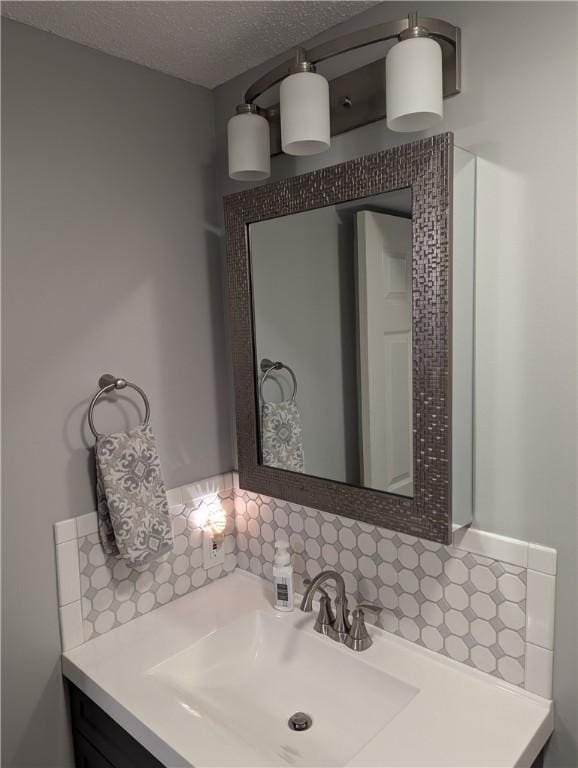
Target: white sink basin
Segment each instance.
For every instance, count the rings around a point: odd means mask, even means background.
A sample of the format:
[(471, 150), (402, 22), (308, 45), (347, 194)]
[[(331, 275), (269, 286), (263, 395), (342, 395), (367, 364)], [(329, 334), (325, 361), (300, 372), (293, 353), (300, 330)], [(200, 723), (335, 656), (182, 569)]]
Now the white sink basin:
[[(344, 766), (398, 714), (419, 693), (417, 689), (365, 663), (361, 655), (344, 648), (327, 638), (307, 633), (293, 626), (281, 616), (256, 610), (206, 636), (183, 651), (150, 669), (149, 673), (171, 689), (190, 716), (208, 718), (213, 726), (226, 732), (234, 731), (239, 738), (265, 752), (271, 765), (316, 766)], [(314, 720), (309, 730), (296, 732), (289, 729), (288, 718), (298, 711), (304, 712)]]

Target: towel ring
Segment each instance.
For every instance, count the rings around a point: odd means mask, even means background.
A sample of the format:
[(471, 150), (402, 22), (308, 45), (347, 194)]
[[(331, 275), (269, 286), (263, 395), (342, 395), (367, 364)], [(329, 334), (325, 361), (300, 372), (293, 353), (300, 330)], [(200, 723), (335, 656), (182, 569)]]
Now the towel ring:
[(95, 428), (93, 418), (93, 413), (94, 407), (101, 396), (107, 394), (113, 390), (120, 390), (128, 387), (133, 389), (141, 395), (145, 405), (145, 414), (143, 426), (148, 426), (150, 418), (150, 406), (149, 401), (144, 391), (137, 385), (122, 378), (115, 377), (110, 374), (103, 374), (99, 380), (99, 391), (95, 394), (90, 403), (88, 411), (88, 423), (93, 435), (97, 438), (102, 436)]
[(259, 386), (259, 392), (262, 402), (266, 402), (263, 393), (263, 385), (270, 374), (274, 371), (284, 369), (288, 371), (292, 379), (293, 385), (293, 392), (290, 401), (294, 402), (296, 397), (297, 387), (297, 380), (293, 371), (290, 367), (279, 361), (274, 362), (269, 359), (265, 358), (261, 361), (260, 368), (263, 373), (260, 379)]

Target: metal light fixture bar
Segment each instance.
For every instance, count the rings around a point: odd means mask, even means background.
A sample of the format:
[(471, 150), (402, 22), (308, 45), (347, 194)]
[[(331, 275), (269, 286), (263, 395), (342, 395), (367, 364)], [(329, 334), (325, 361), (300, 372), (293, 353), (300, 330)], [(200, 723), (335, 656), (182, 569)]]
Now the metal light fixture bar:
[[(383, 119), (386, 115), (385, 93), (383, 76), (384, 68), (384, 58), (330, 80), (331, 134), (336, 135), (368, 123)], [(379, 43), (398, 39), (409, 33), (408, 17), (380, 24), (342, 36), (304, 51), (301, 47), (297, 52), (297, 61), (305, 60), (313, 65), (348, 52)], [(419, 27), (426, 29), (431, 37), (438, 41), (442, 50), (443, 72), (443, 98), (461, 93), (461, 36), (459, 28), (439, 19), (419, 17)], [(245, 103), (251, 104), (272, 87), (282, 81), (295, 66), (296, 61), (294, 57), (275, 67), (252, 84), (245, 93)], [(279, 121), (279, 105), (267, 108), (258, 108), (259, 113), (266, 117), (271, 125), (271, 155), (281, 153)]]

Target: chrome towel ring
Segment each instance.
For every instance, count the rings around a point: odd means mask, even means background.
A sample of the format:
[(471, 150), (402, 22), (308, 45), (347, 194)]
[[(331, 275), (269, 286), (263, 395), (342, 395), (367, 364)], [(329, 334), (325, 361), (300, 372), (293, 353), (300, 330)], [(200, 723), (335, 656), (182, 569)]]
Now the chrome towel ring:
[(274, 371), (284, 369), (288, 371), (292, 379), (293, 385), (293, 392), (290, 399), (292, 403), (295, 401), (297, 390), (297, 380), (293, 371), (290, 367), (279, 361), (274, 362), (269, 359), (265, 358), (261, 360), (260, 367), (262, 374), (259, 383), (259, 392), (262, 402), (266, 402), (263, 393), (263, 386), (268, 376)]
[(110, 374), (104, 374), (99, 379), (99, 390), (91, 400), (88, 411), (88, 423), (93, 435), (97, 438), (103, 436), (95, 428), (93, 418), (93, 413), (94, 407), (100, 397), (114, 390), (121, 390), (128, 387), (133, 389), (139, 393), (144, 401), (145, 409), (145, 414), (143, 426), (148, 426), (150, 418), (150, 406), (149, 401), (145, 393), (139, 386), (124, 379), (115, 377)]

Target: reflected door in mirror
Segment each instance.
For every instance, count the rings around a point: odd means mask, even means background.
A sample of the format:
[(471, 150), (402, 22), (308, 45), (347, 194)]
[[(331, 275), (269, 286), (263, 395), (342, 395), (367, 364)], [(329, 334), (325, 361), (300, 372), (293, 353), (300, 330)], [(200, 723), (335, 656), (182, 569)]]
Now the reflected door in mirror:
[(360, 211), (356, 214), (359, 321), (359, 357), (362, 451), (362, 478), (364, 486), (408, 496), (413, 494), (412, 407), (412, 324), (411, 279), (412, 275), (411, 220), (375, 211)]

